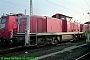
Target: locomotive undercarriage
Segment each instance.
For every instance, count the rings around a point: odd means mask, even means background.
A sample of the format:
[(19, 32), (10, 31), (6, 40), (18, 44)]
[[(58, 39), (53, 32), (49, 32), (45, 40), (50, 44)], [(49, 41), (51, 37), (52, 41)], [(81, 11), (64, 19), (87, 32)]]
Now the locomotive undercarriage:
[[(62, 40), (58, 40), (58, 38), (56, 36), (37, 36), (37, 37), (36, 36), (30, 36), (30, 41), (29, 41), (30, 45), (47, 45), (47, 44), (56, 44)], [(17, 37), (14, 37), (15, 40), (17, 41), (15, 43), (19, 43), (20, 44), (21, 43), (23, 46), (25, 42), (25, 36), (19, 37), (18, 35)], [(22, 42), (22, 43), (21, 42)]]
[[(63, 42), (64, 40), (62, 39), (64, 39), (63, 35), (40, 35), (32, 34), (31, 36), (30, 34), (30, 39), (29, 44), (32, 45), (42, 45), (55, 44)], [(14, 36), (13, 40), (14, 42), (12, 43), (18, 43), (22, 45), (25, 45), (25, 35), (24, 34), (21, 34)], [(64, 41), (68, 41), (71, 39), (71, 41), (80, 39), (81, 37), (82, 39), (82, 34), (70, 34), (70, 35), (72, 38), (67, 37), (66, 39), (68, 39)]]
[[(82, 39), (82, 34), (68, 34), (73, 38), (69, 38), (67, 35), (66, 40), (63, 40), (65, 36), (61, 35), (42, 35), (30, 34), (30, 39), (29, 44), (32, 45), (42, 45), (55, 44), (60, 43), (64, 41), (67, 41), (71, 39), (71, 41), (80, 39), (81, 37)], [(25, 45), (25, 34), (18, 34), (14, 36), (12, 37), (14, 38), (6, 39), (1, 38), (1, 42), (4, 43), (4, 42), (10, 44), (16, 44)]]

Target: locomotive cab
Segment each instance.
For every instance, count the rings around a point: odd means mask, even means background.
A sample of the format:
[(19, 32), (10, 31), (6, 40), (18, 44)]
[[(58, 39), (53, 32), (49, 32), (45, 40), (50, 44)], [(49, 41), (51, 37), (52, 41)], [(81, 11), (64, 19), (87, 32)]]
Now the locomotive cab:
[(8, 15), (9, 16), (3, 16), (1, 17), (0, 30), (0, 39), (2, 42), (10, 40), (12, 37), (11, 37), (11, 32), (14, 31), (14, 33), (12, 33), (12, 35), (15, 35), (17, 32), (17, 27), (18, 27), (16, 23), (15, 23), (17, 19), (17, 17), (16, 16), (12, 16)]
[(2, 41), (4, 34), (6, 21), (6, 17), (4, 15), (2, 18), (1, 16), (0, 23), (0, 38)]
[(2, 17), (1, 20), (0, 25), (0, 29), (6, 28), (5, 27), (6, 19), (6, 17)]

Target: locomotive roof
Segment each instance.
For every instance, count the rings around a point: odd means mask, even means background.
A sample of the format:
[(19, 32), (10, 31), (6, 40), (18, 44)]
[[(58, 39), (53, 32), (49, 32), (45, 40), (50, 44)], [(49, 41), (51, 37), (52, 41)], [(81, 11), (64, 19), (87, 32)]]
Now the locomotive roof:
[(62, 20), (60, 19), (51, 17), (45, 16), (33, 15), (30, 16), (35, 17), (45, 18), (43, 19), (48, 18), (53, 19)]
[[(58, 14), (59, 15), (65, 16), (69, 18), (74, 18), (63, 14), (57, 13), (55, 15)], [(54, 15), (53, 15), (53, 16), (54, 16)]]
[(83, 24), (90, 24), (90, 21), (86, 22)]

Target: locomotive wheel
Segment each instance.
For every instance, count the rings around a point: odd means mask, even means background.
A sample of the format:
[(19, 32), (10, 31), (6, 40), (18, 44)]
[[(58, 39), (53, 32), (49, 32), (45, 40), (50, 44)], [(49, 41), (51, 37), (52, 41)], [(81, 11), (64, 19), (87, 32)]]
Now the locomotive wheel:
[(54, 42), (56, 45), (58, 41), (55, 39)]
[(4, 40), (2, 38), (1, 41), (2, 45), (4, 42)]
[(5, 43), (8, 44), (11, 42), (7, 39), (6, 41), (5, 39)]

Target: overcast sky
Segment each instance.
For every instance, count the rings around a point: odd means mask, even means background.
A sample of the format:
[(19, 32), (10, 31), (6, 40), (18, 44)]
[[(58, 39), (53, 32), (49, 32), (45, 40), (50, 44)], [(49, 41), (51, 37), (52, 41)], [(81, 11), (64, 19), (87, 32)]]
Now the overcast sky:
[[(74, 20), (79, 20), (77, 21), (84, 23), (82, 22), (89, 21), (89, 15), (86, 13), (90, 11), (90, 7), (89, 9), (90, 5), (90, 0), (32, 0), (33, 2), (33, 14), (36, 15), (51, 16), (55, 14), (56, 13), (60, 13), (66, 15), (75, 17), (74, 18)], [(30, 2), (29, 4), (30, 0), (0, 0), (0, 8), (1, 6), (0, 11), (0, 17), (3, 13), (8, 14), (12, 12), (13, 13), (23, 13), (24, 15), (25, 11), (24, 13), (25, 9), (26, 9), (27, 12), (25, 13), (30, 14), (29, 12), (30, 12), (29, 6), (30, 8)]]

